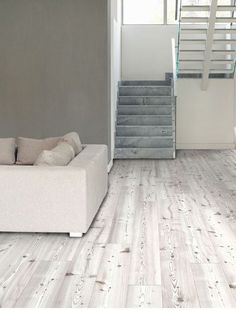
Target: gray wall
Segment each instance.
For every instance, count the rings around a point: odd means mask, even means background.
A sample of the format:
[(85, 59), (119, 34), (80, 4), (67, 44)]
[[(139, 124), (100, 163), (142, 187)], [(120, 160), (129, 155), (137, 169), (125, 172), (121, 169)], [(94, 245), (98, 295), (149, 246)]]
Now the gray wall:
[(110, 144), (109, 66), (108, 37), (108, 14), (107, 0), (0, 0), (0, 137), (17, 136), (41, 137), (62, 135), (67, 132), (73, 130), (78, 131), (83, 143), (101, 143)]

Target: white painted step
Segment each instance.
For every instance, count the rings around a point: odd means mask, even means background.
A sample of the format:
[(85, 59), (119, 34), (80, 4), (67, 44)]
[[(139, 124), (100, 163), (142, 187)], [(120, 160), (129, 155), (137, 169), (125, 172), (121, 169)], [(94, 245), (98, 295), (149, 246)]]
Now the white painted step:
[[(182, 5), (181, 10), (183, 12), (200, 12), (198, 11), (209, 12), (210, 10), (210, 6), (208, 5)], [(217, 11), (224, 11), (231, 12), (236, 11), (236, 6), (232, 5), (218, 5), (217, 7)]]

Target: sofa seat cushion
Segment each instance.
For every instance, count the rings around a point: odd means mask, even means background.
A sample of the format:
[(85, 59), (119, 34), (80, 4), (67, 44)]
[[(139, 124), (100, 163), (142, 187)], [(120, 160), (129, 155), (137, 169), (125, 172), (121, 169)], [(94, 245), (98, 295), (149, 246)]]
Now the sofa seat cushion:
[(79, 133), (73, 132), (71, 132), (65, 135), (61, 138), (61, 141), (65, 142), (71, 145), (73, 148), (75, 152), (75, 155), (78, 155), (82, 150), (83, 149), (80, 138), (78, 134)]
[(73, 147), (69, 144), (65, 142), (59, 142), (57, 146), (51, 150), (45, 150), (41, 152), (41, 153), (35, 162), (34, 165), (39, 166), (65, 166), (75, 157), (75, 153)]
[(16, 144), (16, 139), (14, 138), (0, 138), (0, 165), (10, 165), (15, 164), (15, 160)]
[(43, 150), (50, 150), (54, 148), (57, 144), (60, 139), (59, 137), (55, 137), (43, 139), (35, 139), (19, 137), (17, 140), (17, 145), (18, 149), (17, 156), (17, 164), (22, 165), (33, 165), (40, 154)]

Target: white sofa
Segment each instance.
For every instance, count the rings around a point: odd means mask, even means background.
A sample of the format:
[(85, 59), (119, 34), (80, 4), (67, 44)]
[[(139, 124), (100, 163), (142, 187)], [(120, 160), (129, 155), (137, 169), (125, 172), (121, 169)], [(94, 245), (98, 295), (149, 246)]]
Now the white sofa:
[(107, 192), (108, 185), (107, 162), (107, 147), (104, 145), (87, 145), (68, 165), (63, 167), (33, 166), (20, 166), (16, 165), (6, 166), (0, 166), (0, 231), (17, 232), (46, 232), (69, 233), (71, 237), (81, 237), (83, 233), (86, 233), (94, 218)]

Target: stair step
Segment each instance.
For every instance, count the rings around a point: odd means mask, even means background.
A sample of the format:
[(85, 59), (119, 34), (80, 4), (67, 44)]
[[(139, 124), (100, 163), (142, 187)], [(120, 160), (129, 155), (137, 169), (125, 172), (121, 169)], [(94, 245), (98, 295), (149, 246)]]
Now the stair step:
[[(196, 11), (194, 12), (200, 11), (209, 12), (210, 10), (210, 6), (208, 5), (184, 5), (181, 7), (181, 11), (185, 12)], [(236, 11), (236, 6), (232, 5), (218, 5), (217, 7), (217, 11), (226, 11), (231, 12)]]
[[(217, 49), (212, 50), (213, 55), (214, 54), (227, 55), (232, 55), (233, 53), (233, 56), (236, 52), (234, 49), (227, 50), (227, 49)], [(180, 49), (180, 54), (185, 53), (191, 53), (189, 54), (194, 53), (199, 53), (204, 54), (205, 50), (187, 49)]]
[[(228, 69), (222, 69), (210, 68), (210, 72), (212, 72), (214, 74), (229, 74), (233, 73), (233, 69), (232, 68)], [(185, 68), (181, 68), (180, 70), (179, 68), (179, 73), (192, 73), (190, 72), (195, 73), (202, 73), (202, 69)], [(224, 77), (219, 77), (222, 78)]]
[(236, 22), (236, 18), (232, 17), (217, 17), (215, 22), (218, 23), (234, 23)]
[(181, 17), (181, 23), (208, 23), (209, 18), (207, 17)]
[(186, 35), (189, 34), (205, 34), (207, 33), (207, 29), (201, 28), (181, 28), (181, 33), (185, 35), (186, 33)]
[(218, 5), (217, 7), (217, 11), (232, 11), (230, 12), (236, 11), (236, 6), (234, 5)]
[(231, 64), (235, 61), (232, 59), (213, 59), (210, 61), (214, 64)]
[(173, 147), (173, 138), (171, 137), (143, 137), (145, 136), (137, 137), (132, 136), (134, 137), (116, 137), (116, 147), (119, 148), (169, 148)]
[(125, 81), (121, 81), (120, 84), (122, 86), (169, 86), (171, 85), (171, 81), (169, 80), (123, 80)]
[[(209, 22), (209, 18), (207, 17), (181, 17), (181, 23), (204, 23), (204, 24)], [(234, 23), (236, 22), (236, 18), (232, 17), (217, 17), (215, 21), (215, 23), (221, 23), (219, 24), (230, 23)]]
[(117, 125), (172, 125), (172, 116), (160, 115), (156, 116), (150, 115), (118, 115), (117, 118)]
[[(191, 28), (181, 27), (181, 33), (185, 35), (190, 34), (206, 34), (207, 32), (207, 28)], [(229, 34), (236, 33), (236, 29), (230, 28), (215, 28), (214, 33), (217, 34)]]
[(179, 62), (195, 62), (193, 63), (198, 62), (202, 62), (205, 60), (201, 59), (179, 59)]
[(119, 105), (161, 105), (168, 105), (172, 103), (174, 99), (174, 97), (170, 96), (119, 96)]
[(233, 71), (233, 69), (232, 68), (228, 69), (212, 69), (214, 68), (210, 69), (210, 72), (217, 73), (227, 73), (225, 74), (229, 73), (232, 73)]
[[(235, 61), (232, 59), (211, 59), (211, 63), (214, 64), (233, 64), (231, 63)], [(179, 59), (179, 62), (194, 63), (201, 63), (205, 60), (203, 59)]]
[(195, 69), (191, 68), (180, 68), (179, 71), (181, 73), (186, 73), (184, 72), (188, 73), (191, 72), (198, 73), (202, 73), (202, 69), (198, 69), (194, 68)]
[(210, 10), (210, 6), (206, 5), (182, 5), (181, 10), (181, 11), (185, 12), (194, 11), (208, 11)]
[(115, 158), (118, 159), (171, 159), (175, 158), (175, 150), (172, 148), (123, 148), (116, 148), (115, 151)]
[(120, 86), (119, 89), (119, 95), (122, 96), (159, 96), (163, 95), (166, 96), (170, 96), (171, 94), (171, 87), (169, 86)]
[(232, 49), (226, 50), (228, 49), (220, 49), (218, 50), (214, 49), (213, 48), (212, 53), (217, 54), (227, 54), (225, 55), (229, 54), (227, 55), (231, 54), (234, 55), (236, 52), (236, 50)]
[(213, 42), (215, 44), (235, 44), (236, 43), (236, 39), (214, 39)]
[(134, 115), (132, 114), (141, 115), (170, 115), (172, 112), (172, 106), (170, 105), (160, 105), (162, 106), (156, 105), (119, 105), (118, 108), (118, 114), (121, 115)]
[(206, 43), (206, 39), (180, 39), (180, 45), (181, 43), (184, 44), (192, 44), (190, 45), (195, 44), (203, 45), (201, 44), (205, 45)]
[(162, 136), (172, 136), (172, 130), (173, 132), (172, 126), (127, 126), (120, 126), (119, 124), (116, 128), (116, 136)]
[(234, 34), (236, 33), (236, 29), (234, 28), (227, 28), (229, 29), (225, 28), (215, 28), (215, 31), (214, 32), (218, 34), (220, 33), (221, 34), (230, 34), (234, 33)]

